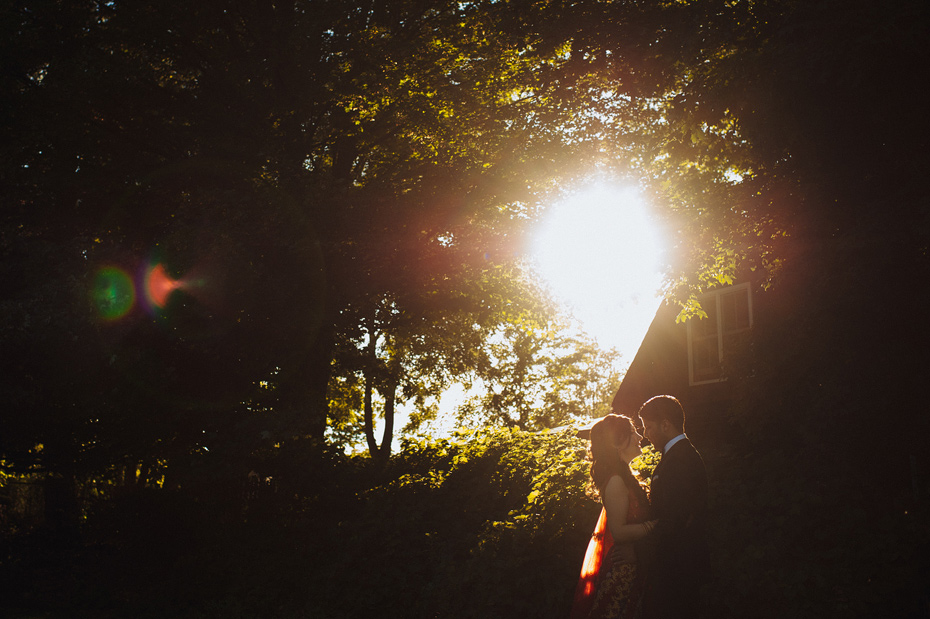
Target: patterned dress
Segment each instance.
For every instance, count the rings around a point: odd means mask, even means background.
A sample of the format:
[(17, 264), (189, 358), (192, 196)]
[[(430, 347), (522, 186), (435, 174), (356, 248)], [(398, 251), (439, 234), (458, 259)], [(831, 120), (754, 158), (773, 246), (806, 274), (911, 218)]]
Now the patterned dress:
[[(575, 596), (571, 617), (575, 619), (637, 619), (641, 614), (641, 606), (644, 589), (644, 578), (636, 563), (626, 562), (615, 549), (607, 524), (606, 510), (602, 509), (598, 522), (587, 550)], [(643, 523), (647, 516), (647, 508), (634, 493), (630, 492), (627, 524)]]

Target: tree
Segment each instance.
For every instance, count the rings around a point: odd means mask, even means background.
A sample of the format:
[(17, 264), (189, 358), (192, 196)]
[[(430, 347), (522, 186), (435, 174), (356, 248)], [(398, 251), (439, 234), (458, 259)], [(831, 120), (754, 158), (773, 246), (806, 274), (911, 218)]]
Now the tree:
[[(925, 29), (926, 7), (916, 2), (903, 2), (887, 10), (867, 2), (840, 3), (828, 0), (810, 3), (781, 2), (745, 3), (694, 2), (641, 6), (631, 2), (585, 6), (564, 27), (572, 29), (572, 61), (605, 95), (598, 111), (620, 155), (630, 157), (669, 211), (670, 229), (680, 231), (678, 253), (670, 267), (669, 288), (680, 298), (733, 277), (738, 265), (765, 271), (772, 279), (788, 258), (839, 235), (888, 234), (900, 241), (895, 246), (917, 248), (926, 244), (913, 235), (926, 233), (912, 166), (925, 156), (914, 149), (907, 128), (920, 124), (923, 112), (910, 93), (910, 80), (925, 73), (926, 50), (915, 44)], [(900, 257), (902, 263), (913, 264), (917, 256)]]
[[(337, 375), (357, 375), (357, 391), (348, 396), (364, 403), (358, 407), (364, 414), (362, 424), (371, 455), (383, 458), (389, 455), (393, 436), (395, 404), (407, 404), (408, 422), (404, 432), (413, 432), (425, 422), (435, 419), (438, 411), (436, 401), (455, 382), (469, 387), (488, 363), (489, 340), (502, 324), (541, 319), (552, 309), (542, 301), (541, 293), (520, 276), (517, 263), (514, 257), (509, 265), (487, 270), (482, 264), (471, 277), (463, 282), (440, 279), (429, 286), (410, 290), (403, 302), (395, 298), (385, 299), (367, 319), (359, 316), (357, 333), (342, 343), (339, 350)], [(380, 395), (380, 414), (385, 418), (385, 429), (379, 445), (374, 435), (375, 391)]]
[[(323, 441), (337, 348), (388, 298), (410, 325), (435, 323), (442, 304), (423, 303), (418, 291), (447, 281), (459, 289), (512, 257), (511, 232), (533, 217), (555, 177), (572, 175), (593, 150), (562, 130), (574, 122), (574, 100), (549, 77), (566, 59), (561, 45), (542, 39), (508, 7), (494, 2), (463, 3), (414, 1), (362, 8), (347, 2), (192, 7), (184, 3), (78, 4), (34, 1), (14, 4), (3, 16), (4, 53), (12, 60), (4, 77), (5, 127), (14, 137), (3, 148), (4, 235), (13, 258), (31, 254), (42, 244), (59, 244), (73, 253), (64, 276), (78, 296), (91, 293), (90, 273), (114, 260), (127, 274), (143, 268), (153, 252), (178, 288), (154, 317), (139, 310), (108, 324), (59, 302), (48, 314), (69, 314), (102, 379), (87, 383), (89, 409), (62, 396), (33, 418), (20, 409), (16, 416), (33, 430), (22, 435), (39, 442), (49, 425), (63, 431), (62, 460), (70, 461), (94, 440), (100, 462), (190, 458), (216, 427), (236, 428), (259, 384), (273, 375), (274, 412), (281, 435)], [(33, 321), (42, 290), (31, 282), (11, 301), (25, 322)], [(57, 356), (68, 336), (61, 332), (41, 352), (45, 358)], [(12, 361), (5, 382), (16, 383), (29, 371)], [(38, 333), (27, 328), (19, 333), (24, 349)], [(129, 421), (141, 409), (146, 420), (137, 430)], [(39, 261), (26, 260), (26, 273), (39, 273)], [(73, 426), (62, 423), (62, 409), (74, 412)], [(500, 307), (483, 307), (489, 325)], [(62, 381), (75, 383), (77, 374), (68, 369)], [(107, 335), (96, 342), (88, 335), (97, 329)], [(46, 440), (45, 461), (51, 462), (52, 443)], [(92, 385), (115, 384), (104, 394)]]
[(567, 424), (576, 420), (601, 416), (610, 411), (610, 401), (620, 382), (615, 351), (603, 352), (583, 334), (573, 334), (564, 322), (551, 318), (542, 322), (530, 321), (505, 326), (488, 339), (487, 357), (476, 373), (476, 381), (481, 387), (478, 394), (473, 396), (459, 408), (458, 417), (461, 424), (472, 425), (483, 422), (493, 426), (535, 431)]

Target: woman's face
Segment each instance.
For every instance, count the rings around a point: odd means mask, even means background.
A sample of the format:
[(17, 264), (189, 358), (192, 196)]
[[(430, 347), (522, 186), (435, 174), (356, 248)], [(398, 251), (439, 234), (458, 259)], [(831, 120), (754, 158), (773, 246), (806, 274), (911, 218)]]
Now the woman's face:
[(642, 437), (634, 428), (630, 433), (625, 444), (621, 444), (619, 448), (621, 455), (625, 460), (629, 461), (641, 454), (641, 443)]

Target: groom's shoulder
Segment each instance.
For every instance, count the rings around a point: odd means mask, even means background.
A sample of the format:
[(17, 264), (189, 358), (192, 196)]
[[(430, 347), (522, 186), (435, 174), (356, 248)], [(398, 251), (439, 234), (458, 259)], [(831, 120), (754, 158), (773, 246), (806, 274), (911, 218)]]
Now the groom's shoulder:
[(665, 455), (664, 453), (662, 459), (666, 461), (666, 464), (678, 461), (684, 462), (698, 460), (703, 462), (703, 458), (691, 442), (686, 438), (673, 445)]

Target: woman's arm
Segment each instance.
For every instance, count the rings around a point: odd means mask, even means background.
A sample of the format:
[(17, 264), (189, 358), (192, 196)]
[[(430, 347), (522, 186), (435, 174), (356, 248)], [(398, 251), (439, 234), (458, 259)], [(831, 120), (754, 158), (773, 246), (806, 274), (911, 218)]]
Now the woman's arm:
[(608, 481), (601, 494), (602, 503), (607, 514), (607, 523), (614, 541), (618, 543), (630, 543), (644, 538), (654, 525), (654, 521), (647, 523), (627, 524), (627, 514), (629, 506), (629, 492), (621, 477), (614, 475)]

